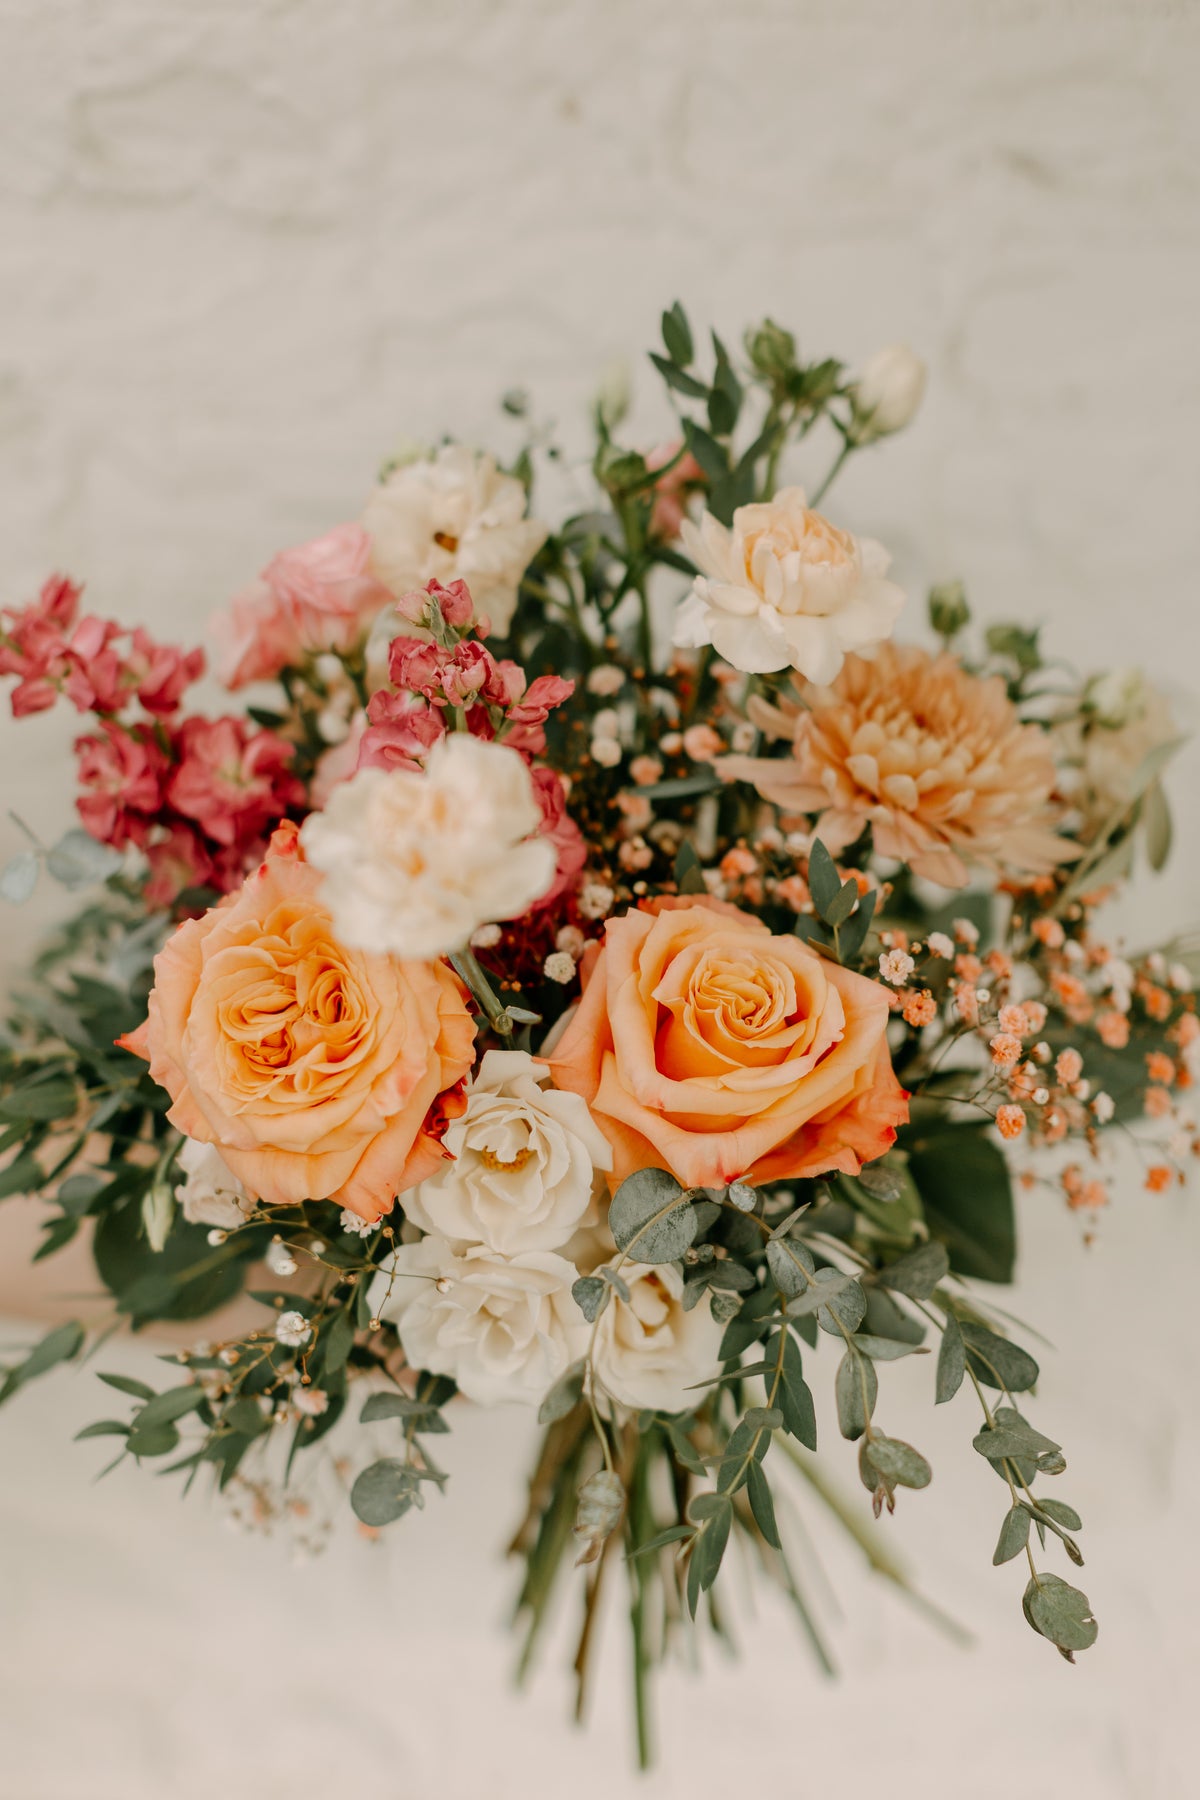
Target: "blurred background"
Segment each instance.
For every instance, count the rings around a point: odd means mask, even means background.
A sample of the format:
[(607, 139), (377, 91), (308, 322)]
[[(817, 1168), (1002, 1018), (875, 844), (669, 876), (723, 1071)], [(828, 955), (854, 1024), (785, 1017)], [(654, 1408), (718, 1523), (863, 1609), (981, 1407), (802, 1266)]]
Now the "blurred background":
[[(1044, 624), (1046, 645), (1089, 669), (1138, 663), (1188, 713), (1200, 676), (1197, 594), (1200, 391), (1200, 11), (1168, 0), (957, 4), (957, 0), (604, 1), (362, 0), (8, 0), (0, 40), (0, 602), (23, 602), (51, 568), (87, 581), (89, 606), (185, 641), (275, 551), (357, 513), (379, 462), (404, 441), (447, 434), (504, 451), (515, 441), (499, 396), (518, 385), (571, 450), (599, 381), (624, 359), (637, 385), (627, 436), (651, 444), (670, 422), (643, 356), (671, 299), (730, 338), (767, 313), (797, 332), (802, 351), (859, 363), (883, 342), (908, 341), (930, 364), (928, 399), (909, 433), (851, 463), (829, 509), (891, 549), (917, 631), (928, 581), (962, 576), (977, 614)], [(0, 1418), (0, 1800), (301, 1799), (323, 1790), (409, 1800), (448, 1793), (709, 1796), (748, 1776), (812, 1794), (834, 1781), (906, 1795), (1144, 1800), (1185, 1793), (1200, 1586), (1190, 1521), (1200, 1460), (1188, 1421), (1198, 1364), (1190, 1301), (1200, 1239), (1194, 1193), (1147, 1194), (1133, 1147), (1093, 1247), (1052, 1199), (1023, 1195), (1024, 1254), (1013, 1312), (1053, 1326), (1063, 1350), (1043, 1358), (1046, 1421), (1064, 1433), (1101, 1640), (1072, 1670), (1025, 1627), (1012, 1570), (990, 1568), (995, 1491), (958, 1418), (919, 1419), (936, 1482), (878, 1528), (936, 1602), (978, 1629), (964, 1653), (878, 1581), (806, 1505), (841, 1611), (825, 1608), (841, 1682), (823, 1681), (773, 1596), (739, 1617), (740, 1664), (702, 1647), (702, 1672), (664, 1680), (659, 1770), (638, 1784), (631, 1773), (623, 1619), (610, 1616), (590, 1734), (566, 1727), (567, 1682), (552, 1654), (526, 1699), (511, 1696), (504, 1543), (518, 1516), (529, 1431), (495, 1415), (458, 1415), (449, 1495), (370, 1546), (346, 1527), (322, 1558), (296, 1565), (288, 1541), (234, 1536), (218, 1508), (135, 1471), (93, 1486), (103, 1447), (69, 1440), (97, 1411), (91, 1373), (67, 1373), (18, 1395)], [(1193, 743), (1167, 777), (1180, 834), (1172, 863), (1112, 923), (1138, 949), (1200, 920), (1200, 753)], [(49, 841), (71, 822), (71, 714), (0, 723), (5, 802)], [(33, 1214), (15, 1200), (0, 1212), (0, 1343), (20, 1342), (88, 1276), (51, 1263), (35, 1288), (23, 1263)], [(51, 912), (42, 893), (28, 909), (0, 912), (0, 968), (18, 976)], [(895, 1430), (917, 1416), (920, 1363), (887, 1370)], [(144, 1370), (159, 1344), (107, 1350), (105, 1366)], [(23, 842), (5, 815), (0, 862)]]

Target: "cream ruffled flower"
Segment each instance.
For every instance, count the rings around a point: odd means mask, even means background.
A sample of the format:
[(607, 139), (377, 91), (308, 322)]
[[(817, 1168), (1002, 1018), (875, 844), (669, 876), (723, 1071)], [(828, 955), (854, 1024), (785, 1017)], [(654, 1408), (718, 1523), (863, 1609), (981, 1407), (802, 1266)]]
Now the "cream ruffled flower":
[(904, 599), (903, 591), (885, 577), (891, 559), (877, 541), (853, 537), (807, 506), (801, 488), (783, 488), (770, 502), (740, 507), (729, 530), (707, 512), (698, 526), (685, 519), (680, 529), (684, 547), (700, 572), (676, 616), (674, 643), (683, 647), (711, 646), (740, 672), (775, 672), (791, 666), (809, 680), (827, 684), (837, 676), (847, 651), (867, 649), (890, 636)]
[(694, 1386), (720, 1373), (719, 1349), (724, 1329), (713, 1319), (707, 1294), (688, 1312), (682, 1306), (683, 1278), (675, 1264), (651, 1265), (623, 1264), (618, 1272), (630, 1291), (628, 1304), (616, 1294), (601, 1314), (596, 1329), (593, 1364), (599, 1384), (610, 1400), (629, 1408), (677, 1412), (696, 1405), (701, 1397)]
[(482, 1405), (510, 1402), (537, 1405), (571, 1363), (584, 1353), (589, 1329), (570, 1292), (578, 1272), (565, 1258), (550, 1251), (526, 1251), (510, 1257), (478, 1245), (460, 1253), (441, 1237), (427, 1236), (417, 1243), (398, 1247), (373, 1284), (371, 1303), (378, 1317), (395, 1321), (410, 1366), (453, 1377), (464, 1395)]
[(376, 575), (397, 597), (434, 579), (445, 584), (460, 578), (468, 584), (478, 612), (487, 615), (496, 633), (506, 633), (514, 611), (520, 579), (547, 536), (547, 526), (525, 517), (526, 493), (521, 481), (498, 470), (493, 457), (450, 444), (428, 458), (400, 465), (382, 481), (366, 504), (362, 521), (372, 541), (372, 566)]
[(1088, 682), (1083, 695), (1085, 718), (1059, 727), (1055, 734), (1064, 754), (1071, 783), (1071, 797), (1083, 815), (1081, 834), (1089, 841), (1118, 807), (1128, 804), (1134, 793), (1135, 781), (1148, 756), (1182, 737), (1166, 697), (1146, 680), (1140, 669), (1114, 671)]
[(437, 1173), (404, 1196), (405, 1215), (420, 1228), (465, 1243), (479, 1242), (506, 1254), (561, 1247), (586, 1220), (596, 1185), (596, 1173), (612, 1167), (612, 1152), (581, 1097), (546, 1087), (551, 1071), (524, 1052), (492, 1050), (485, 1054), (465, 1094), (465, 1111), (449, 1124), (442, 1141), (449, 1158)]
[(310, 815), (300, 833), (305, 856), (325, 876), (320, 896), (332, 915), (337, 936), (348, 947), (415, 958), (433, 958), (462, 947), (483, 922), (518, 917), (551, 886), (557, 868), (554, 845), (538, 832), (543, 818), (525, 762), (514, 750), (463, 733), (452, 733), (433, 746), (424, 772), (365, 768), (332, 790), (325, 811)]
[(255, 1207), (255, 1200), (228, 1167), (214, 1145), (203, 1143), (189, 1138), (185, 1140), (177, 1156), (177, 1163), (187, 1179), (175, 1188), (175, 1196), (187, 1221), (223, 1230), (234, 1230), (243, 1224)]
[(1056, 834), (1056, 769), (1051, 740), (1038, 725), (1022, 725), (1000, 678), (972, 677), (949, 652), (935, 656), (919, 647), (887, 645), (871, 661), (851, 656), (831, 689), (808, 689), (804, 704), (751, 702), (752, 717), (770, 737), (791, 740), (791, 756), (775, 759), (728, 756), (717, 765), (724, 778), (746, 780), (787, 813), (820, 814), (820, 838), (835, 856), (871, 823), (877, 852), (906, 863), (915, 873), (952, 888), (965, 884), (968, 862), (1021, 874), (1043, 873), (1079, 854), (1078, 847)]

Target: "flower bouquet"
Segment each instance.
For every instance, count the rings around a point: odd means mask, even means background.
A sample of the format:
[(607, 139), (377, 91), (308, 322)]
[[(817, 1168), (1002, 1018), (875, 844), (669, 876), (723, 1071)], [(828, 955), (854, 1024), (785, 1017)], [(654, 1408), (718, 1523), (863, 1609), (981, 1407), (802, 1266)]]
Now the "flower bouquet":
[[(571, 1560), (581, 1565), (580, 1699), (605, 1572), (628, 1581), (639, 1747), (649, 1756), (648, 1673), (699, 1615), (724, 1629), (718, 1574), (734, 1535), (794, 1602), (821, 1657), (822, 1637), (788, 1543), (797, 1496), (832, 1507), (861, 1541), (887, 1527), (857, 1518), (828, 1469), (855, 1468), (877, 1517), (932, 1481), (925, 1455), (887, 1429), (887, 1364), (931, 1352), (929, 1403), (961, 1406), (965, 1443), (999, 1478), (980, 1546), (997, 1564), (1019, 1559), (1026, 1620), (1070, 1661), (1097, 1636), (1087, 1599), (1053, 1564), (1080, 1564), (1078, 1513), (1056, 1493), (1064, 1451), (1028, 1414), (1039, 1367), (993, 1299), (1014, 1269), (1013, 1181), (1048, 1184), (1092, 1228), (1107, 1195), (1102, 1128), (1149, 1116), (1148, 1186), (1180, 1180), (1197, 1131), (1178, 1098), (1195, 1074), (1200, 1031), (1188, 962), (1177, 950), (1128, 957), (1096, 932), (1093, 912), (1143, 853), (1161, 864), (1170, 835), (1159, 775), (1177, 739), (1163, 700), (1135, 676), (1077, 675), (1043, 658), (1036, 629), (994, 623), (977, 639), (959, 582), (929, 595), (930, 646), (893, 639), (904, 598), (884, 549), (817, 510), (844, 463), (902, 429), (918, 406), (924, 371), (908, 351), (882, 351), (855, 377), (837, 360), (804, 361), (791, 334), (769, 321), (701, 358), (677, 304), (652, 360), (680, 415), (676, 438), (648, 454), (619, 442), (624, 403), (611, 385), (594, 406), (591, 455), (569, 458), (516, 393), (504, 402), (519, 444), (507, 466), (452, 442), (386, 465), (359, 520), (275, 557), (218, 619), (219, 679), (245, 702), (216, 716), (187, 710), (205, 658), (80, 611), (80, 589), (62, 577), (4, 616), (0, 660), (18, 716), (66, 701), (89, 720), (76, 744), (79, 826), (50, 849), (33, 839), (0, 877), (8, 901), (27, 899), (42, 874), (95, 893), (40, 957), (0, 1042), (2, 1194), (41, 1196), (48, 1256), (86, 1230), (107, 1301), (10, 1361), (0, 1399), (95, 1349), (115, 1326), (189, 1321), (160, 1387), (100, 1370), (116, 1408), (83, 1431), (128, 1460), (215, 1482), (244, 1518), (319, 1538), (322, 1486), (374, 1535), (445, 1485), (436, 1443), (469, 1404), (532, 1407), (544, 1432), (514, 1539), (525, 1664)], [(815, 1384), (831, 1384), (842, 1443), (817, 1445)], [(555, 528), (536, 515), (553, 486), (575, 495)], [(807, 499), (783, 464), (827, 470)]]

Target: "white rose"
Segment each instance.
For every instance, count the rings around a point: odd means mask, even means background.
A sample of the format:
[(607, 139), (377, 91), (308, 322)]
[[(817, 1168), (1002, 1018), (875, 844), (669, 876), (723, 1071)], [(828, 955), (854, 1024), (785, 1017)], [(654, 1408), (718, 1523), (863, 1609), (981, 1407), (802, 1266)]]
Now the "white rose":
[(450, 734), (433, 747), (424, 772), (365, 768), (331, 791), (325, 812), (310, 815), (301, 831), (305, 857), (326, 876), (321, 895), (330, 909), (336, 933), (346, 946), (414, 958), (432, 958), (462, 947), (483, 922), (520, 917), (550, 886), (556, 871), (556, 853), (548, 837), (536, 835), (543, 819), (525, 763), (514, 750), (461, 733)]
[(852, 430), (855, 442), (862, 443), (899, 431), (910, 423), (920, 405), (926, 381), (926, 365), (905, 345), (890, 345), (878, 351), (868, 359), (853, 390), (854, 422)]
[(454, 1378), (463, 1394), (483, 1406), (512, 1401), (536, 1406), (571, 1363), (585, 1352), (588, 1328), (570, 1292), (578, 1272), (565, 1258), (548, 1251), (526, 1251), (510, 1258), (479, 1245), (459, 1253), (444, 1239), (432, 1235), (396, 1250), (372, 1286), (372, 1301), (376, 1316), (396, 1322), (405, 1354), (411, 1366)]
[(802, 489), (783, 488), (772, 501), (738, 508), (730, 530), (706, 512), (698, 526), (685, 519), (680, 534), (689, 556), (701, 572), (676, 614), (674, 643), (687, 648), (711, 644), (720, 656), (741, 672), (775, 672), (791, 666), (812, 682), (826, 686), (836, 678), (847, 652), (865, 650), (890, 636), (904, 599), (903, 590), (884, 577), (891, 558), (876, 540), (856, 538), (807, 507)]
[(629, 1408), (676, 1412), (696, 1407), (704, 1396), (695, 1386), (720, 1373), (719, 1349), (724, 1329), (712, 1317), (707, 1293), (690, 1312), (682, 1307), (683, 1277), (674, 1265), (623, 1265), (619, 1272), (631, 1292), (628, 1304), (615, 1294), (597, 1322), (593, 1367), (599, 1382), (611, 1399)]
[(228, 1167), (214, 1146), (186, 1138), (177, 1156), (178, 1167), (185, 1173), (186, 1180), (175, 1188), (175, 1195), (187, 1222), (232, 1231), (242, 1225), (255, 1206), (255, 1200)]
[(545, 1087), (551, 1071), (524, 1052), (491, 1050), (483, 1058), (466, 1093), (465, 1111), (448, 1125), (442, 1144), (450, 1158), (437, 1173), (403, 1196), (405, 1213), (420, 1228), (463, 1243), (479, 1242), (506, 1254), (561, 1247), (586, 1218), (596, 1185), (596, 1171), (612, 1168), (612, 1148), (594, 1123), (583, 1097)]
[(361, 520), (372, 540), (372, 566), (379, 579), (398, 596), (435, 578), (444, 585), (461, 578), (468, 584), (478, 612), (488, 616), (496, 633), (506, 633), (515, 608), (520, 579), (548, 534), (545, 525), (525, 517), (526, 493), (520, 480), (499, 472), (491, 455), (477, 455), (464, 446), (450, 445), (427, 458), (393, 469), (370, 497)]

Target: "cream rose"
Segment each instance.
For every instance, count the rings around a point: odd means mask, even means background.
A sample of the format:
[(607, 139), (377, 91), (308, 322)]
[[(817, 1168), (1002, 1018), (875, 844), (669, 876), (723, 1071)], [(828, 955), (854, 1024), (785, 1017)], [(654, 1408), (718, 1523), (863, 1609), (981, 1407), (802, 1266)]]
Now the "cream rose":
[(325, 812), (311, 815), (300, 833), (306, 858), (325, 875), (321, 896), (331, 911), (339, 937), (348, 946), (427, 959), (461, 948), (483, 922), (520, 917), (553, 884), (557, 865), (555, 847), (539, 830), (543, 818), (525, 762), (514, 750), (461, 733), (452, 733), (433, 747), (424, 772), (365, 768), (331, 791)]
[(187, 1222), (232, 1231), (242, 1225), (254, 1208), (256, 1202), (224, 1161), (215, 1146), (188, 1138), (184, 1142), (175, 1160), (185, 1176), (184, 1182), (175, 1188), (175, 1196)]
[(466, 1397), (484, 1405), (513, 1402), (536, 1406), (569, 1365), (585, 1352), (588, 1328), (570, 1292), (578, 1272), (565, 1258), (548, 1251), (528, 1251), (509, 1257), (479, 1245), (460, 1253), (444, 1239), (433, 1235), (397, 1249), (373, 1284), (372, 1301), (376, 1316), (396, 1322), (406, 1358), (413, 1367), (453, 1377)]
[(482, 1243), (505, 1254), (560, 1248), (584, 1222), (592, 1201), (597, 1172), (612, 1167), (612, 1151), (580, 1096), (548, 1088), (549, 1070), (522, 1051), (487, 1051), (465, 1094), (465, 1111), (447, 1127), (442, 1144), (449, 1157), (441, 1171), (405, 1196), (405, 1214), (422, 1229), (462, 1243)]
[(477, 455), (464, 446), (450, 445), (428, 458), (404, 464), (387, 475), (368, 501), (362, 521), (372, 541), (372, 566), (378, 578), (397, 596), (435, 579), (444, 584), (460, 578), (468, 584), (478, 612), (488, 615), (495, 632), (505, 634), (512, 619), (521, 577), (547, 536), (546, 526), (525, 517), (526, 493), (520, 480), (499, 472), (491, 455)]
[(874, 353), (865, 364), (853, 390), (854, 419), (852, 433), (854, 441), (861, 444), (897, 432), (909, 424), (919, 408), (926, 382), (926, 370), (923, 361), (906, 345), (889, 345)]
[(630, 1293), (628, 1304), (615, 1293), (597, 1322), (592, 1366), (605, 1395), (627, 1408), (678, 1412), (698, 1405), (704, 1394), (695, 1387), (721, 1372), (719, 1352), (723, 1329), (712, 1317), (707, 1293), (689, 1312), (682, 1307), (683, 1278), (676, 1265), (623, 1265), (619, 1272)]
[(782, 489), (770, 502), (738, 508), (730, 530), (706, 512), (698, 526), (685, 519), (680, 529), (683, 545), (699, 571), (692, 591), (677, 611), (673, 642), (682, 647), (712, 646), (729, 664), (744, 672), (775, 672), (791, 666), (810, 680), (826, 685), (837, 676), (847, 651), (862, 650), (889, 638), (904, 600), (903, 590), (885, 577), (891, 559), (877, 541), (854, 537), (808, 507), (801, 488)]

